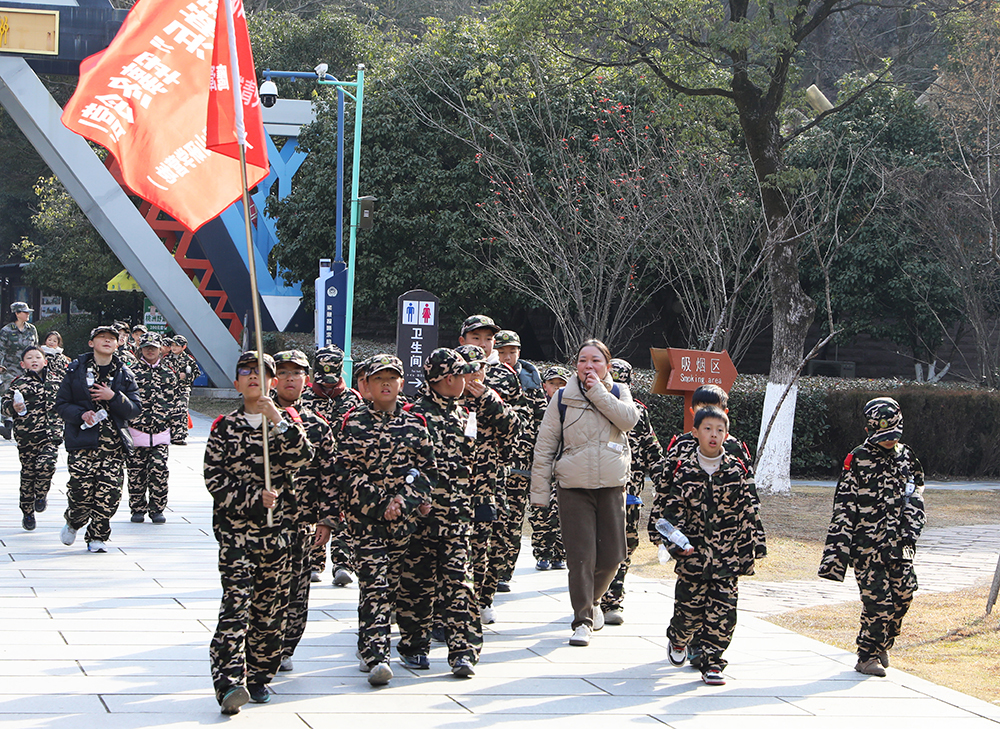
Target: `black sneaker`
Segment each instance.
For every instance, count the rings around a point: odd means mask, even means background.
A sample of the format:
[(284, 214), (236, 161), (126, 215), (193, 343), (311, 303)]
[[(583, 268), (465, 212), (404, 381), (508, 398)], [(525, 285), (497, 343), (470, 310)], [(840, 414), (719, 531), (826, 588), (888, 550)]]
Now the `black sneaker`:
[(150, 513), (150, 519), (153, 524), (162, 524), (166, 523), (165, 515), (161, 512), (156, 512), (154, 513)]
[(22, 520), (22, 527), (27, 531), (33, 531), (36, 527), (36, 519), (34, 514), (24, 514)]
[(4, 419), (0, 424), (0, 435), (6, 440), (10, 440), (12, 432), (12, 426), (13, 424), (11, 420)]
[(225, 715), (234, 715), (239, 713), (241, 707), (248, 702), (250, 697), (246, 688), (242, 686), (237, 686), (228, 690), (224, 695), (220, 703), (221, 713)]
[(428, 656), (420, 654), (416, 655), (411, 655), (399, 654), (401, 661), (406, 667), (417, 670), (428, 670), (430, 665)]
[(535, 569), (538, 571), (545, 571), (549, 570), (551, 566), (549, 561), (544, 559), (539, 559), (536, 563)]
[(555, 560), (550, 563), (553, 570), (558, 570), (565, 569), (565, 563), (559, 560)]
[(497, 585), (497, 592), (502, 593), (507, 593), (511, 592), (511, 588), (508, 581), (500, 581)]
[(262, 684), (250, 684), (247, 688), (249, 695), (250, 701), (261, 704), (268, 703), (272, 698), (266, 685)]
[(468, 658), (463, 658), (456, 659), (456, 661), (452, 668), (452, 672), (455, 677), (462, 678), (469, 678), (475, 675), (475, 671), (471, 662)]
[(36, 499), (35, 504), (35, 513), (41, 513), (45, 511), (47, 507), (47, 496), (43, 496)]
[(133, 523), (144, 523), (144, 512), (137, 512), (132, 514), (130, 521)]

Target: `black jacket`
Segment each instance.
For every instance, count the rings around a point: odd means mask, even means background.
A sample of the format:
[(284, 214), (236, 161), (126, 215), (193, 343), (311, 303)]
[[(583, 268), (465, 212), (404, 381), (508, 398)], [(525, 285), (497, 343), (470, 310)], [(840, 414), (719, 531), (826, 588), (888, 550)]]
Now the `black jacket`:
[[(93, 353), (84, 353), (69, 364), (56, 398), (55, 409), (65, 422), (64, 436), (66, 451), (98, 448), (100, 426), (82, 430), (83, 414), (87, 411), (96, 411), (98, 407), (91, 398), (87, 384), (87, 365), (93, 358)], [(113, 374), (110, 386), (116, 397), (106, 402), (106, 407), (124, 446), (131, 451), (132, 441), (126, 425), (128, 421), (138, 416), (142, 409), (137, 386), (132, 372), (124, 363), (116, 353), (112, 358)]]

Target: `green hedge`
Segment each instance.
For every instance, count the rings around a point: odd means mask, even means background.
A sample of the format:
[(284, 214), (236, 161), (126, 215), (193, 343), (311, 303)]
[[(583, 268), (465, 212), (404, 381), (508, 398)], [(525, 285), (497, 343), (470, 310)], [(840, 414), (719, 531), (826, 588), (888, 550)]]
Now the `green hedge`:
[[(887, 395), (899, 400), (904, 416), (904, 441), (914, 448), (928, 474), (941, 478), (969, 479), (999, 477), (1000, 471), (1000, 392), (959, 384), (929, 385), (893, 380), (849, 380), (816, 377), (800, 379), (793, 437), (791, 471), (795, 477), (836, 477), (846, 455), (865, 438), (862, 407), (872, 397)], [(756, 450), (767, 379), (761, 376), (740, 376), (730, 394), (729, 411), (732, 433)], [(649, 394), (653, 372), (643, 370), (635, 376), (634, 395), (648, 407), (654, 428), (664, 444), (683, 427), (682, 398)]]

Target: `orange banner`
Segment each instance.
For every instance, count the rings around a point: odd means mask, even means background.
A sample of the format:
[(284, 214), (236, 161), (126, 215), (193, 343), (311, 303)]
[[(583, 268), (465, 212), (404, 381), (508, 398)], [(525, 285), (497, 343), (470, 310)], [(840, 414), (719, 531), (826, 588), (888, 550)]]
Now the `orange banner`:
[[(206, 144), (218, 0), (139, 0), (129, 13), (121, 29), (107, 49), (86, 59), (81, 65), (80, 84), (65, 108), (61, 119), (69, 129), (105, 147), (119, 163), (126, 186), (143, 199), (159, 207), (193, 231), (217, 216), (243, 194), (238, 160), (209, 150)], [(240, 73), (252, 89), (252, 94), (241, 80), (243, 105), (257, 111), (247, 115), (248, 144), (253, 144), (255, 155), (251, 164), (248, 151), (248, 183), (251, 187), (267, 177), (268, 166), (252, 59)], [(219, 123), (232, 119), (233, 96), (225, 95), (231, 112), (218, 114)], [(217, 42), (227, 47), (219, 62), (229, 58), (227, 37), (222, 35)], [(217, 88), (223, 75), (220, 68), (214, 76)], [(241, 27), (246, 34), (245, 16)], [(244, 41), (249, 56), (249, 40)]]

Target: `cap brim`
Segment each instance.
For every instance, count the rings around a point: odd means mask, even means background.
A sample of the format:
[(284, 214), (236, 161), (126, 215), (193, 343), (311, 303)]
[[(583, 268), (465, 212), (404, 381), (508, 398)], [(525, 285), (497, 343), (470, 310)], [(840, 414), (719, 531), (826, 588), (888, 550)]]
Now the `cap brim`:
[(364, 373), (365, 377), (369, 377), (381, 371), (390, 370), (396, 373), (401, 377), (406, 376), (400, 369), (394, 365), (386, 364), (381, 364), (377, 365), (367, 367)]

